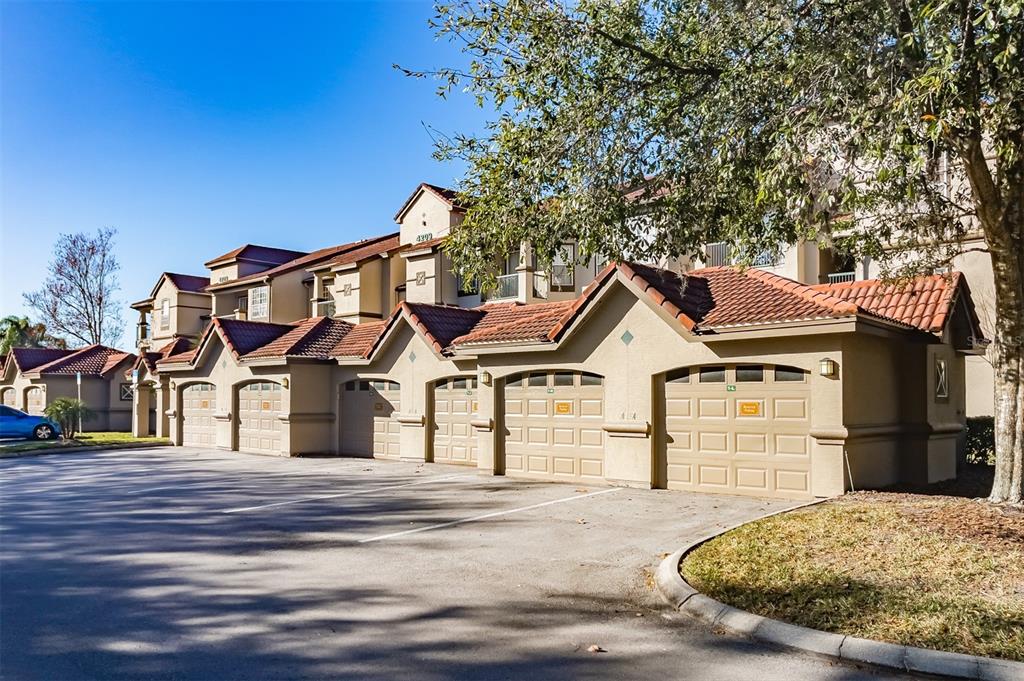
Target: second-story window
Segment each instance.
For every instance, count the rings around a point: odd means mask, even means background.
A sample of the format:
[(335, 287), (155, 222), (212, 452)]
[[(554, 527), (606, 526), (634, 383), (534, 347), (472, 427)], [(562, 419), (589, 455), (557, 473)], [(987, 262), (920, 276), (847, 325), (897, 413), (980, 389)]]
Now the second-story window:
[(457, 293), (459, 297), (475, 295), (478, 293), (478, 287), (475, 278), (467, 278), (460, 274), (456, 273)]
[(553, 258), (551, 268), (551, 290), (556, 291), (570, 291), (574, 290), (575, 253), (575, 244), (562, 244), (561, 248), (556, 252)]
[(268, 317), (269, 287), (265, 286), (249, 289), (248, 314), (249, 318), (254, 319), (263, 319)]
[(167, 330), (170, 326), (170, 300), (165, 298), (161, 300), (160, 307), (160, 326), (161, 330)]

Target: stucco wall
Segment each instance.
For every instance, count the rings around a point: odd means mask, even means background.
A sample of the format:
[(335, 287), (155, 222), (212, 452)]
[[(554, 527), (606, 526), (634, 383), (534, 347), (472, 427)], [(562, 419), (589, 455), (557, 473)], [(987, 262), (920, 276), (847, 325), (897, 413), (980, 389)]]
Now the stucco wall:
[(408, 209), (399, 224), (400, 228), (400, 243), (404, 245), (418, 243), (446, 235), (454, 224), (452, 211), (447, 203), (429, 191), (423, 191)]

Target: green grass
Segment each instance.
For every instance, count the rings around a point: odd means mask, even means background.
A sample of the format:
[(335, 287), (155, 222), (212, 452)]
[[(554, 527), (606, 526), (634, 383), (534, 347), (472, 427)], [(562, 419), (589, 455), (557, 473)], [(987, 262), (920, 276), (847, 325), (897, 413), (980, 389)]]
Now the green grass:
[[(846, 499), (764, 519), (725, 534), (691, 552), (680, 569), (685, 579), (700, 591), (720, 601), (757, 614), (821, 630), (919, 647), (1024, 661), (1024, 545), (977, 540), (920, 520), (923, 515), (961, 509), (956, 505), (937, 512), (934, 497), (927, 503), (899, 503)], [(948, 504), (978, 504), (969, 500), (950, 500)]]
[(31, 452), (43, 450), (72, 450), (83, 447), (102, 447), (114, 449), (169, 444), (169, 440), (165, 438), (147, 437), (136, 438), (129, 432), (88, 432), (78, 434), (74, 440), (68, 441), (59, 440), (37, 441), (28, 440), (0, 445), (0, 458)]

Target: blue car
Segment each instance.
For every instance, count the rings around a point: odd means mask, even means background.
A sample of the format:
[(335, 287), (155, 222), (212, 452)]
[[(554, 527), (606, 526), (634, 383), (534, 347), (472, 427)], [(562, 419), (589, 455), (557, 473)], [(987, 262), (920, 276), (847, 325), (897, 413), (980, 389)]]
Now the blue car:
[(38, 440), (48, 440), (53, 439), (61, 435), (60, 426), (44, 416), (35, 416), (5, 405), (0, 405), (0, 438), (30, 438)]

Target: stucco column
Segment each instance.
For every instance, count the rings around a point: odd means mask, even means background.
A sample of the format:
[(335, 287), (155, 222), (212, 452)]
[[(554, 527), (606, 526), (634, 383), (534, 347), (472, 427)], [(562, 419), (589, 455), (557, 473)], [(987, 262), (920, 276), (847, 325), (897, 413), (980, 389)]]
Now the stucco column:
[(496, 469), (497, 457), (496, 436), (498, 417), (495, 385), (498, 381), (490, 377), (490, 373), (482, 367), (478, 379), (477, 403), (471, 424), (477, 439), (477, 463), (478, 473), (490, 475), (500, 472)]
[(146, 437), (151, 435), (149, 427), (149, 413), (151, 405), (150, 396), (150, 390), (148, 385), (136, 384), (133, 399), (132, 437)]
[(428, 407), (432, 398), (432, 383), (417, 378), (414, 369), (411, 373), (412, 379), (401, 384), (402, 412), (395, 416), (400, 425), (400, 458), (404, 461), (425, 461), (427, 457), (427, 450), (431, 443), (428, 436), (428, 427), (432, 427), (432, 419), (428, 418)]
[(166, 411), (172, 408), (170, 397), (171, 394), (168, 386), (168, 382), (165, 380), (159, 382), (155, 388), (156, 429), (155, 435), (162, 438), (171, 437), (170, 421)]

